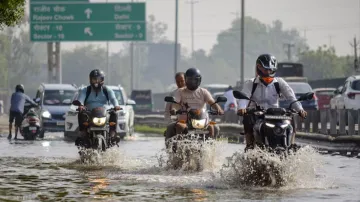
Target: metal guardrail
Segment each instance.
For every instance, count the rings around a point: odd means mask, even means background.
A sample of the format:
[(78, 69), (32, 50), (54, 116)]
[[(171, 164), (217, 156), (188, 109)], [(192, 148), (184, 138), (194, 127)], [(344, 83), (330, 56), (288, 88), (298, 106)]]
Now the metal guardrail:
[[(328, 132), (334, 132), (335, 130), (332, 125), (324, 124), (325, 116), (323, 115), (321, 120), (323, 121), (320, 125), (316, 118), (311, 119), (310, 117), (316, 117), (318, 113), (323, 114), (328, 112), (319, 112), (314, 111), (309, 113), (309, 117), (304, 123), (298, 118), (297, 124), (300, 122), (304, 129), (297, 129), (296, 136), (297, 140), (301, 143), (311, 144), (314, 147), (327, 152), (351, 153), (351, 155), (357, 155), (360, 151), (360, 135), (338, 135), (342, 132), (346, 131), (345, 122), (340, 120), (340, 125), (337, 130), (336, 135), (332, 135)], [(238, 138), (238, 140), (243, 139), (243, 128), (242, 124), (236, 123), (218, 123), (220, 130), (220, 136), (231, 138)], [(166, 127), (167, 125), (164, 119), (163, 115), (154, 115), (135, 115), (135, 124), (143, 125), (147, 125), (153, 127)], [(326, 127), (326, 134), (314, 133), (310, 133), (309, 131), (324, 131)], [(349, 125), (354, 124), (349, 122), (347, 133), (348, 134), (352, 131), (351, 127), (355, 127), (355, 125), (351, 126)], [(333, 116), (332, 119), (332, 124), (336, 123)], [(334, 112), (330, 110), (330, 114), (334, 116)], [(322, 130), (321, 130), (321, 126), (326, 126)], [(315, 129), (310, 126), (314, 125)], [(315, 122), (313, 124), (310, 122)]]

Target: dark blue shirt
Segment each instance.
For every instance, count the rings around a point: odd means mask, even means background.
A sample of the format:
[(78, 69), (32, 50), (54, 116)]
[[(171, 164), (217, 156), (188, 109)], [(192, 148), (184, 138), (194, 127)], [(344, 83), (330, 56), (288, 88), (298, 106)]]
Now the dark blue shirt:
[(11, 104), (10, 111), (12, 111), (22, 113), (24, 112), (24, 105), (26, 101), (27, 101), (35, 105), (37, 105), (30, 97), (25, 94), (21, 92), (16, 92), (12, 94), (11, 99)]

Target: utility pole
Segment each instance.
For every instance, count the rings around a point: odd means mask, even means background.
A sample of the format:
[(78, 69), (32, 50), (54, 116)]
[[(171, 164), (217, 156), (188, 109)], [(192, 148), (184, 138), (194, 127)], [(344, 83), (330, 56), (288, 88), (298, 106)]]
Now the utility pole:
[(241, 81), (240, 79), (241, 85), (243, 85), (245, 80), (244, 71), (244, 29), (245, 7), (245, 0), (241, 0), (241, 30), (240, 47), (240, 70)]
[(189, 3), (191, 7), (191, 45), (192, 55), (194, 52), (194, 4), (198, 3), (198, 1), (192, 0)]
[(48, 42), (47, 46), (48, 60), (48, 83), (62, 83), (62, 79), (61, 72), (62, 72), (61, 67), (61, 63), (60, 46), (60, 42)]
[[(133, 57), (134, 51), (134, 43), (135, 42), (131, 41), (130, 46), (130, 60), (131, 76), (131, 82), (130, 80), (131, 84), (131, 91), (134, 90), (134, 62), (133, 58), (135, 57)], [(133, 1), (134, 0), (130, 1), (133, 2)]]
[(287, 52), (288, 61), (291, 61), (292, 56), (291, 53), (291, 48), (295, 47), (295, 45), (290, 43), (284, 43), (284, 47), (288, 48), (287, 49), (286, 53)]
[(174, 54), (174, 75), (176, 74), (177, 70), (177, 59), (178, 53), (177, 54), (178, 49), (177, 51), (178, 37), (178, 0), (175, 0), (175, 37)]
[(359, 71), (359, 63), (357, 55), (357, 50), (359, 47), (358, 41), (357, 41), (356, 37), (354, 37), (353, 42), (353, 43), (350, 42), (351, 47), (355, 48), (354, 49), (354, 58), (355, 56), (354, 63), (354, 69), (355, 71)]
[[(112, 84), (111, 83), (111, 75), (110, 71), (109, 58), (109, 41), (107, 41), (106, 44), (106, 61), (107, 81), (108, 85)], [(108, 0), (106, 0), (106, 3), (108, 3)]]

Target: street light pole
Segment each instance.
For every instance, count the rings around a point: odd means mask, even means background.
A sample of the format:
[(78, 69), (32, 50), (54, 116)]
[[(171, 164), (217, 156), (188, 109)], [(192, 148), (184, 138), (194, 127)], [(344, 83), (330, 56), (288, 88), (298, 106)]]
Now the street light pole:
[(244, 75), (244, 28), (245, 6), (245, 0), (241, 0), (241, 37), (240, 44), (241, 44), (240, 51), (240, 59), (241, 61), (240, 66), (241, 72), (240, 70), (241, 78), (241, 85), (245, 84), (244, 83), (245, 78)]
[(175, 37), (174, 54), (174, 74), (176, 74), (177, 70), (177, 60), (178, 52), (177, 48), (178, 40), (178, 0), (175, 0)]

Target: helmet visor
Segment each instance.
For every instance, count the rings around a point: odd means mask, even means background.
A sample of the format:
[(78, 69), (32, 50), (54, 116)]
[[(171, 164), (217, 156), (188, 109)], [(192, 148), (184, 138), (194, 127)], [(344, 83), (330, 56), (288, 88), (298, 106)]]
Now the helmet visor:
[(265, 67), (260, 64), (257, 64), (257, 67), (263, 77), (264, 75), (265, 77), (274, 75), (276, 71), (276, 68), (266, 67), (265, 65)]

